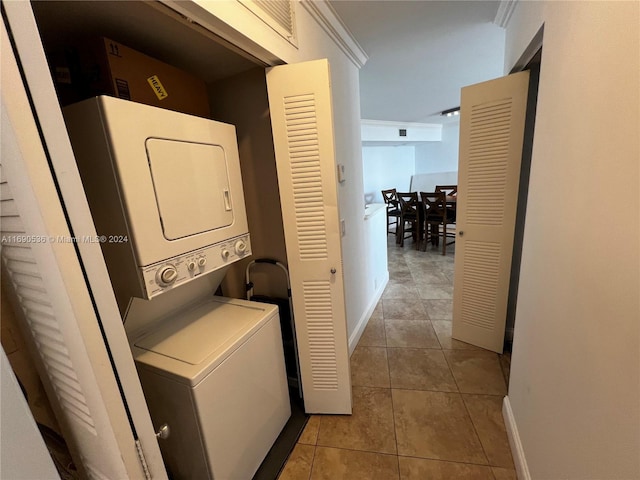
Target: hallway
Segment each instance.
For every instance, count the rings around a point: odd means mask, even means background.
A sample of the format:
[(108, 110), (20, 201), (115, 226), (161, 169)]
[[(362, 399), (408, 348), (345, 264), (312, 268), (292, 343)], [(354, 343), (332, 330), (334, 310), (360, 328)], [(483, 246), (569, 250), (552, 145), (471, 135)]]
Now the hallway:
[(401, 248), (389, 236), (388, 247), (390, 280), (351, 358), (351, 370), (353, 390), (353, 414), (349, 416), (317, 415), (312, 416), (279, 478), (283, 480), (357, 479), (514, 480), (516, 476), (502, 416), (502, 400), (507, 391), (509, 358), (451, 339), (454, 246), (443, 257), (440, 250), (428, 248), (426, 252), (416, 251), (410, 243)]

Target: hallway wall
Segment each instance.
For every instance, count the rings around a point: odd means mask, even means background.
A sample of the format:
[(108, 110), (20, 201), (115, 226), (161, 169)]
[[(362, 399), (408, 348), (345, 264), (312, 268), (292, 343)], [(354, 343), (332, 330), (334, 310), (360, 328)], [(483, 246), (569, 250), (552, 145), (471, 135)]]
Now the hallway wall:
[[(640, 209), (639, 205), (640, 111), (640, 4), (636, 2), (518, 2), (507, 30), (506, 72), (514, 65), (544, 23), (544, 33), (539, 92), (514, 339), (509, 398), (531, 479), (640, 478), (640, 296)], [(606, 228), (595, 228), (594, 219), (604, 219)]]

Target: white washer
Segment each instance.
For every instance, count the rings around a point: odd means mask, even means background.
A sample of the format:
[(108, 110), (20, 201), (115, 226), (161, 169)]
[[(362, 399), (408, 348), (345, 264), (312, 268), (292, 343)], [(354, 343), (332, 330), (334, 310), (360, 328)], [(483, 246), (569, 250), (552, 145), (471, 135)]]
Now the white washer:
[(277, 306), (242, 300), (211, 297), (162, 322), (160, 326), (134, 342), (133, 352), (155, 429), (169, 424), (170, 434), (166, 440), (159, 440), (165, 463), (174, 479), (248, 480), (252, 478), (291, 414), (278, 312)]

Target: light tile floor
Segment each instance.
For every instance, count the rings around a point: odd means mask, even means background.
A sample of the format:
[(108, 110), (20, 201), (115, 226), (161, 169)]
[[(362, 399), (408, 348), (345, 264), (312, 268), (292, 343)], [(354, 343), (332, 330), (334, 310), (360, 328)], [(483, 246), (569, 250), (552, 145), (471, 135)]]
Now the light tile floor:
[(426, 252), (416, 251), (410, 243), (401, 248), (395, 245), (390, 235), (388, 248), (390, 280), (351, 358), (353, 414), (349, 416), (319, 415), (312, 416), (280, 475), (279, 480), (371, 480), (376, 479), (419, 480), (515, 480), (516, 476), (501, 411), (503, 398), (507, 391), (509, 359), (451, 338), (454, 246), (443, 257), (440, 250), (428, 248)]

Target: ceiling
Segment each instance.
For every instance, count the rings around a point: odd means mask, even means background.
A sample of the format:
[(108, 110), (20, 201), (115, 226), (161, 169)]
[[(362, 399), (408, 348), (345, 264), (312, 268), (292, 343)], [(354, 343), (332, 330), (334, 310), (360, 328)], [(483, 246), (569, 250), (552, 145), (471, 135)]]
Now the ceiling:
[[(457, 120), (439, 116), (439, 112), (459, 105), (460, 87), (503, 75), (504, 43), (504, 29), (493, 23), (500, 1), (362, 0), (331, 0), (330, 4), (370, 58), (360, 71), (361, 119), (429, 123), (446, 123)], [(191, 72), (209, 83), (255, 67), (256, 61), (204, 30), (188, 22), (158, 2), (128, 1), (126, 15), (122, 15), (122, 1), (43, 1), (32, 3), (45, 44), (51, 48), (67, 44), (76, 44), (83, 38), (97, 34), (112, 38), (161, 60)]]
[(503, 76), (505, 31), (494, 22), (500, 1), (469, 1), (331, 0), (331, 5), (370, 58), (360, 72), (361, 119), (430, 123), (445, 123), (453, 121), (439, 115), (440, 111), (460, 106), (460, 87)]

